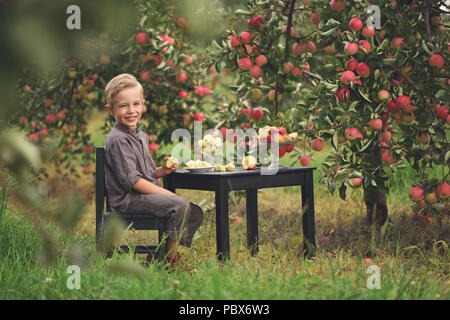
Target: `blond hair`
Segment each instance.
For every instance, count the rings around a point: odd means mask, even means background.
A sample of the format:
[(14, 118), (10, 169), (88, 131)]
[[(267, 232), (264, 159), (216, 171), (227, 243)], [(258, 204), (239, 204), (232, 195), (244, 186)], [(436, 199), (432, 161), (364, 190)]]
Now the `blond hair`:
[(106, 103), (112, 108), (114, 103), (114, 98), (119, 92), (125, 88), (138, 86), (143, 94), (143, 87), (135, 77), (130, 74), (124, 73), (116, 76), (108, 82), (105, 88)]

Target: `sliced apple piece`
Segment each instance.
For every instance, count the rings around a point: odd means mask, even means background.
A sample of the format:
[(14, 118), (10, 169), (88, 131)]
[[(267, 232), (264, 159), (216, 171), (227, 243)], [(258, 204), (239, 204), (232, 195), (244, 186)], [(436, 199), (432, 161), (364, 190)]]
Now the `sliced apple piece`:
[(257, 163), (257, 161), (255, 157), (251, 156), (245, 156), (243, 160), (242, 161), (242, 165), (245, 170), (251, 170), (255, 168)]

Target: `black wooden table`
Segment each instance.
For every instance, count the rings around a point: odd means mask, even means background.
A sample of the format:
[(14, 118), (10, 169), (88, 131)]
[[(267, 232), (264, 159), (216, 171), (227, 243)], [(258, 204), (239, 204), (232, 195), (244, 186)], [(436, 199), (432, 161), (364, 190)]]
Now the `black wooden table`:
[(228, 193), (232, 190), (246, 190), (247, 243), (253, 256), (258, 252), (258, 222), (257, 189), (266, 188), (301, 185), (302, 209), (298, 211), (303, 213), (302, 219), (303, 227), (304, 251), (305, 257), (312, 257), (316, 248), (315, 237), (314, 204), (313, 179), (313, 167), (280, 167), (276, 175), (261, 175), (260, 169), (245, 170), (240, 167), (236, 167), (235, 171), (231, 172), (192, 173), (185, 169), (176, 171), (163, 177), (164, 187), (175, 193), (176, 189), (189, 189), (215, 191), (216, 213), (216, 227), (217, 255), (219, 260), (229, 259), (230, 250), (229, 241), (229, 230)]

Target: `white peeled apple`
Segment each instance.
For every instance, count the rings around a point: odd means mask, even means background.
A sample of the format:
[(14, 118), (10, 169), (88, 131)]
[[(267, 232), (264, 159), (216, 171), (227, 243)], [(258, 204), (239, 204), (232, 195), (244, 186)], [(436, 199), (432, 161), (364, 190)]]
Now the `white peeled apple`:
[(288, 136), (292, 138), (292, 140), (296, 141), (298, 138), (298, 133), (296, 132), (292, 132), (294, 133), (290, 133)]
[(226, 171), (234, 171), (235, 167), (234, 163), (230, 163), (225, 166)]
[(178, 160), (172, 156), (170, 156), (166, 161), (166, 166), (169, 170), (171, 168), (176, 164), (178, 164)]
[(216, 164), (215, 168), (214, 169), (215, 172), (224, 172), (226, 171), (226, 167), (221, 164)]

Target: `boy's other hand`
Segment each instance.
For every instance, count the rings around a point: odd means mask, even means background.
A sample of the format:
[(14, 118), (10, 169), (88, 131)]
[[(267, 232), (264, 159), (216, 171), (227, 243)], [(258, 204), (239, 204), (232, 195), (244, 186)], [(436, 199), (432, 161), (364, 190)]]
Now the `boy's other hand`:
[(175, 162), (171, 168), (167, 168), (166, 163), (169, 158), (169, 156), (166, 156), (163, 161), (163, 166), (162, 168), (165, 175), (169, 174), (177, 170), (178, 166), (178, 163)]

